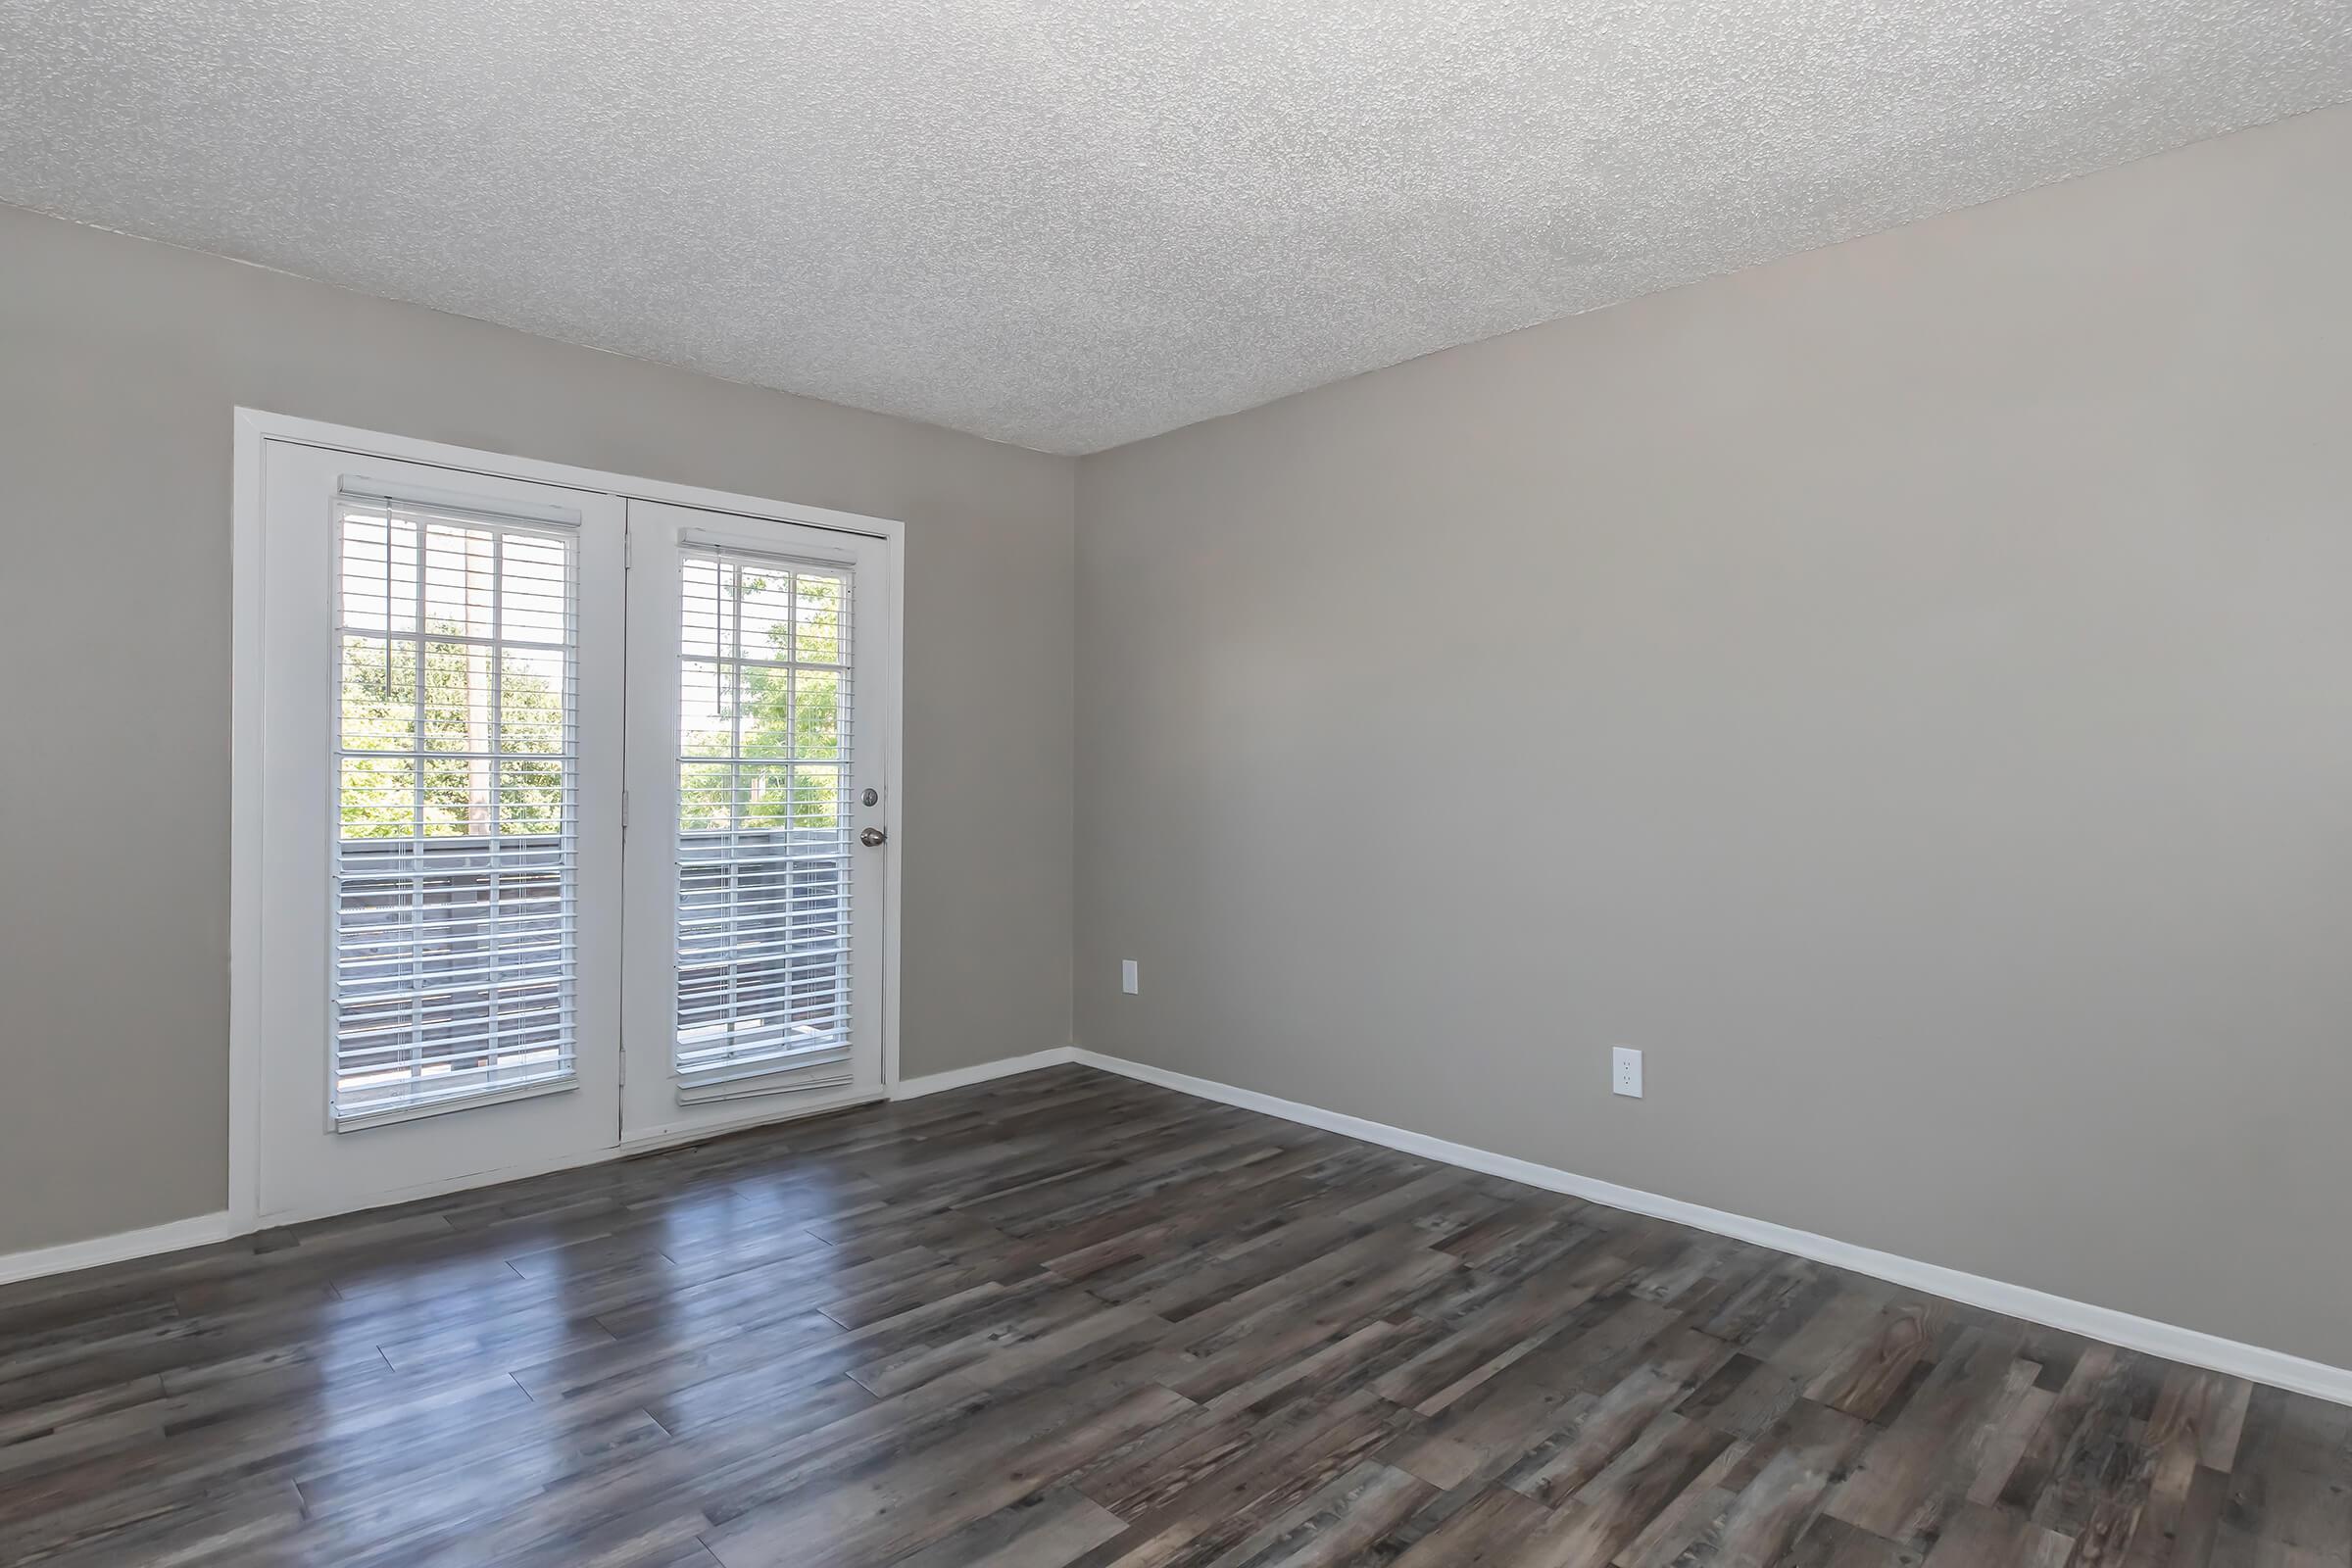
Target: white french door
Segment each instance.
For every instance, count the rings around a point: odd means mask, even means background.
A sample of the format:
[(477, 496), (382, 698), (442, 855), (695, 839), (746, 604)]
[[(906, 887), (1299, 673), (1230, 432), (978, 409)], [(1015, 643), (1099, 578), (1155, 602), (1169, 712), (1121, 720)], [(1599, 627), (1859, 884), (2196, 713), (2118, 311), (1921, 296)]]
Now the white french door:
[(287, 440), (261, 442), (259, 565), (238, 695), (258, 715), (258, 747), (240, 753), (240, 886), (257, 910), (235, 979), (256, 1041), (231, 1141), (249, 1138), (250, 1217), (258, 1224), (313, 1217), (606, 1156), (621, 1147), (876, 1099), (883, 1089), (885, 830), (896, 646), (889, 540)]
[(485, 1171), (580, 1157), (612, 1142), (619, 1077), (620, 840), (625, 517), (614, 497), (272, 441), (264, 446), (261, 907), (258, 1217), (266, 1219), (338, 1212)]
[(627, 788), (631, 942), (625, 962), (623, 1136), (658, 1137), (870, 1098), (881, 1085), (881, 945), (869, 939), (884, 904), (886, 764), (880, 671), (892, 650), (885, 540), (632, 499)]

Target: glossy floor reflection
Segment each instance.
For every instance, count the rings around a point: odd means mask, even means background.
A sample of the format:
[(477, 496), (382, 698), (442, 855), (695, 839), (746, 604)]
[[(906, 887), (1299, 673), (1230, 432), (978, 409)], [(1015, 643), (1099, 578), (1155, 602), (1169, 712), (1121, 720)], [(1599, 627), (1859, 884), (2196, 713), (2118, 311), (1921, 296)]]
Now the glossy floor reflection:
[(1814, 1568), (2092, 1563), (2293, 1568), (2352, 1564), (2352, 1411), (2122, 1351), (1777, 1254), (1074, 1067), (0, 1293), (0, 1562), (80, 1564), (532, 1564), (651, 1568), (914, 1564), (919, 1568), (1337, 1564)]

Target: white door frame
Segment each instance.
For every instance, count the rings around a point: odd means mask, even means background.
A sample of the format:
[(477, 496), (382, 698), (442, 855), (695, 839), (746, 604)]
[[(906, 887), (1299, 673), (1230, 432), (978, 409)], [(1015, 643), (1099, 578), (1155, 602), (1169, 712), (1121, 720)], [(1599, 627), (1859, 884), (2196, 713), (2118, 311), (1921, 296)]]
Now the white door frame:
[[(894, 646), (868, 702), (883, 710), (871, 718), (888, 748), (894, 779), (903, 778), (903, 671), (906, 526), (900, 521), (524, 458), (237, 407), (232, 414), (232, 679), (228, 1215), (230, 1235), (258, 1228), (261, 1093), (263, 792), (262, 680), (269, 657), (263, 632), (265, 444), (286, 442), (392, 460), (881, 538), (891, 543), (887, 589)], [(894, 850), (885, 864), (885, 904), (879, 936), (885, 972), (881, 1047), (884, 1096), (898, 1092), (901, 948), (903, 787), (893, 787), (883, 803), (884, 823)], [(555, 1166), (498, 1168), (405, 1194), (403, 1200), (527, 1176)], [(713, 1135), (700, 1129), (677, 1137), (621, 1143), (566, 1164), (588, 1163)], [(779, 1105), (774, 1114), (755, 1114), (745, 1122), (791, 1120), (794, 1110)]]

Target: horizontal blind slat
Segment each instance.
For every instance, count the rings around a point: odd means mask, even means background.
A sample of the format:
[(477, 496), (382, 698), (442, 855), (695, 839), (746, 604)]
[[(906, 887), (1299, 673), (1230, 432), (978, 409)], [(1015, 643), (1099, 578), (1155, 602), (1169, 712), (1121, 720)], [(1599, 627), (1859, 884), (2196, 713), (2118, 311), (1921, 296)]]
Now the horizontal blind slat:
[(576, 1074), (577, 691), (577, 528), (487, 511), (345, 494), (337, 503), (337, 622), (342, 671), (334, 739), (340, 807), (334, 853), (332, 1113), (341, 1122), (566, 1081)]
[(847, 567), (685, 541), (680, 547), (680, 710), (672, 1067), (682, 1099), (761, 1092), (849, 1079), (854, 730), (853, 579)]

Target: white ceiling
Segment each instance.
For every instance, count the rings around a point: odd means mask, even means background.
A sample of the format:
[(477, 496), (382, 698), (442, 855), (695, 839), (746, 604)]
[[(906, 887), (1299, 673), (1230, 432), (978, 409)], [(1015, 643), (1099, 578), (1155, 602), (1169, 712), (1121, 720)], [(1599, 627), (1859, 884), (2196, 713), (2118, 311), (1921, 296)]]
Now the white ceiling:
[(2324, 0), (0, 0), (0, 199), (619, 352), (1071, 454), (1094, 451), (1377, 367), (2352, 97), (2352, 9)]

